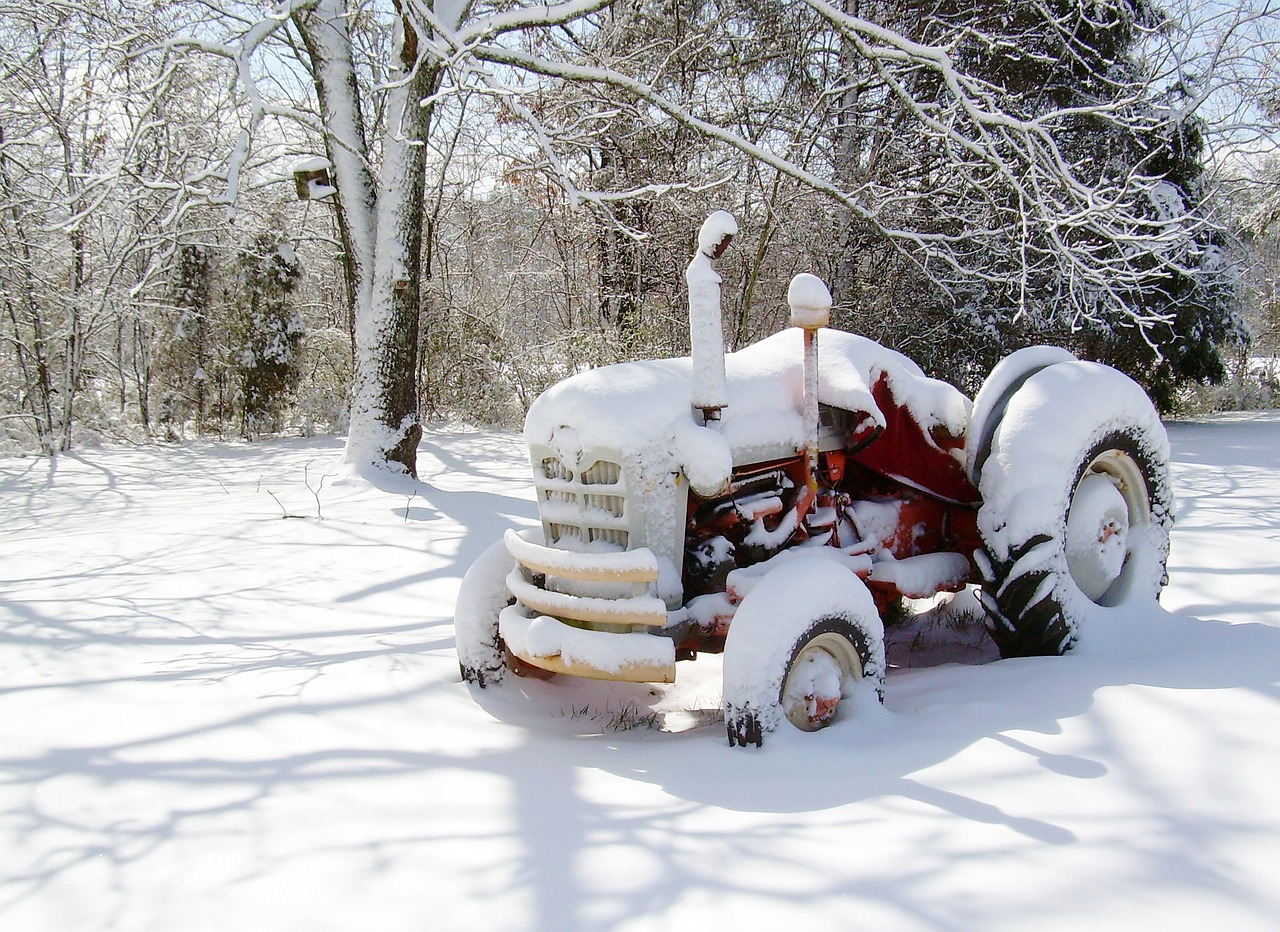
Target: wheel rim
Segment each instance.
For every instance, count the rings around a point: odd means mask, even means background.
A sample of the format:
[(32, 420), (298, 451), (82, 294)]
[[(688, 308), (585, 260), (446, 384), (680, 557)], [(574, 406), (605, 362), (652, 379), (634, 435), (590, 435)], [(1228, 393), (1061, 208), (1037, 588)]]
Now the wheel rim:
[(1067, 519), (1066, 552), (1070, 575), (1081, 592), (1093, 602), (1102, 602), (1123, 575), (1132, 547), (1132, 529), (1148, 524), (1150, 515), (1147, 487), (1137, 462), (1121, 450), (1108, 450), (1096, 457), (1085, 470), (1073, 494)]
[(781, 698), (784, 714), (793, 725), (803, 731), (816, 731), (829, 725), (834, 718), (848, 680), (860, 678), (862, 671), (861, 662), (854, 645), (841, 635), (828, 632), (817, 636), (805, 644), (793, 658), (783, 685)]

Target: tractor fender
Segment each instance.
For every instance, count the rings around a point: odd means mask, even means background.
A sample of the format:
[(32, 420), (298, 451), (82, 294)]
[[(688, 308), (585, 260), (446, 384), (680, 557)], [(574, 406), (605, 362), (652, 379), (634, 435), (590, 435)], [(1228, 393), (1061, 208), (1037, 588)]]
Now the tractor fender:
[(1010, 399), (1032, 375), (1058, 363), (1075, 361), (1076, 357), (1065, 349), (1053, 346), (1037, 345), (1018, 350), (1001, 360), (992, 370), (975, 398), (966, 435), (966, 450), (965, 471), (975, 487), (979, 487), (981, 469), (991, 451), (992, 439)]

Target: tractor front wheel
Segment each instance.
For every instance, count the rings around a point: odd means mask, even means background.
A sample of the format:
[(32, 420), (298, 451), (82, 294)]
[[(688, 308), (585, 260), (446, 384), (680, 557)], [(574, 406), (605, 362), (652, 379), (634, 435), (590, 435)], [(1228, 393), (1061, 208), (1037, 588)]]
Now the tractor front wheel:
[(781, 689), (780, 702), (785, 718), (800, 731), (817, 731), (832, 723), (849, 684), (862, 679), (867, 651), (864, 635), (843, 618), (826, 618), (817, 622), (797, 640)]
[(767, 573), (747, 595), (731, 621), (724, 651), (724, 714), (730, 746), (762, 746), (765, 735), (786, 721), (802, 731), (817, 731), (831, 724), (859, 681), (872, 680), (878, 695), (882, 695), (885, 665), (882, 625), (867, 587), (847, 568), (827, 558), (808, 556), (785, 561)]

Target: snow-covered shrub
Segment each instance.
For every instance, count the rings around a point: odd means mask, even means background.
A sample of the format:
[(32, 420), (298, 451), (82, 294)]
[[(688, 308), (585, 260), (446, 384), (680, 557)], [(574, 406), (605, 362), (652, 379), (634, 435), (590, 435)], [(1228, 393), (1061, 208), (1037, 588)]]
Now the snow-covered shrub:
[(1197, 415), (1228, 411), (1258, 410), (1280, 407), (1280, 358), (1241, 355), (1232, 360), (1227, 370), (1227, 378), (1217, 385), (1193, 386), (1185, 391), (1179, 413)]
[(235, 322), (237, 345), (231, 364), (238, 378), (241, 430), (246, 436), (278, 428), (281, 415), (291, 400), (301, 376), (300, 348), (306, 329), (300, 314), (290, 306), (290, 297), (300, 279), (300, 265), (292, 248), (269, 234), (259, 234), (251, 248), (239, 256), (241, 294)]
[(23, 426), (23, 418), (15, 416), (0, 420), (0, 456), (15, 456), (22, 455), (31, 451), (35, 440), (34, 432)]
[(349, 413), (349, 397), (353, 368), (349, 334), (335, 328), (308, 329), (302, 344), (301, 374), (296, 391), (295, 414), (304, 435), (310, 436), (318, 432), (341, 432), (346, 429)]

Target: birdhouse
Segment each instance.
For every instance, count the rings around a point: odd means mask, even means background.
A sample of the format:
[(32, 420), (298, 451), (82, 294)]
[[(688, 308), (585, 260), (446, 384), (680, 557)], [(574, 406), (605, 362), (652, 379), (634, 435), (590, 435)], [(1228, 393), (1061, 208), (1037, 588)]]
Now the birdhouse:
[(321, 199), (332, 195), (337, 190), (332, 186), (330, 173), (331, 165), (327, 158), (315, 157), (296, 164), (292, 170), (298, 199), (303, 200)]

